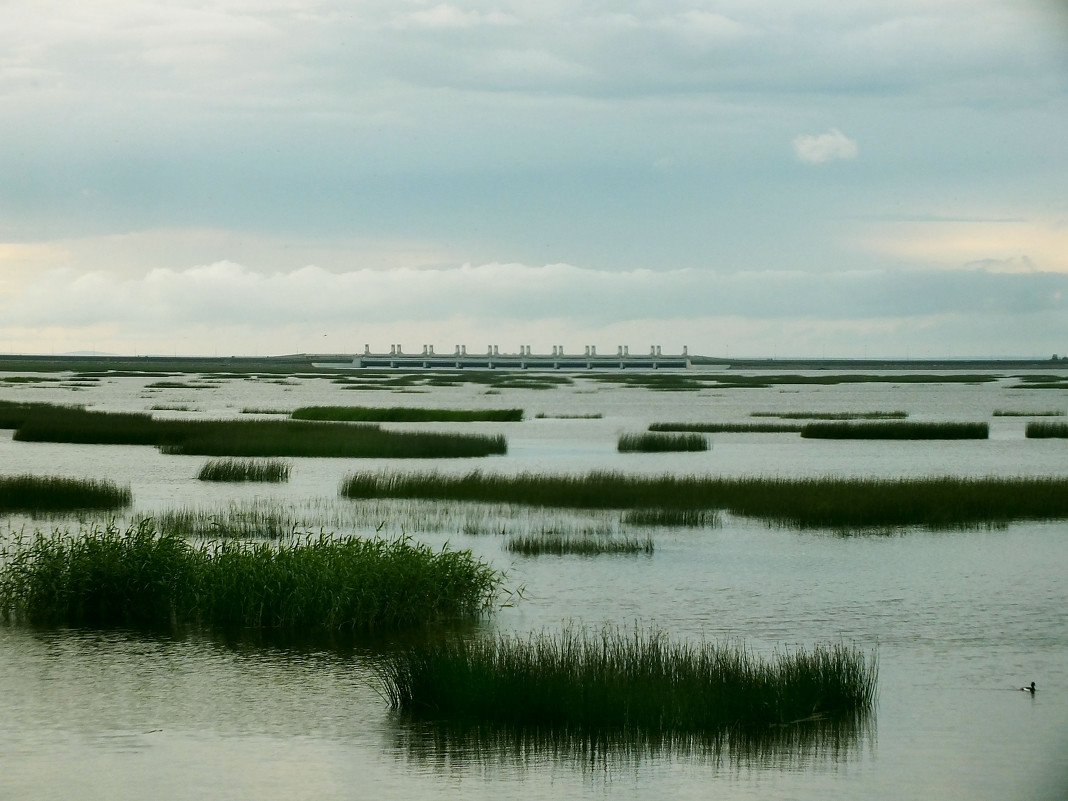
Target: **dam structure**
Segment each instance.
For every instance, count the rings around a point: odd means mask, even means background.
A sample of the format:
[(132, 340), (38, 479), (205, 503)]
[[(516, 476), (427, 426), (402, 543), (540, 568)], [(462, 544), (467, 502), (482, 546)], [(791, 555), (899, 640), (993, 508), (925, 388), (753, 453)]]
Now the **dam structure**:
[(555, 370), (638, 369), (688, 369), (691, 365), (687, 346), (683, 347), (681, 354), (663, 354), (659, 345), (650, 346), (648, 354), (631, 354), (628, 346), (618, 345), (615, 354), (598, 354), (595, 345), (585, 346), (583, 353), (567, 353), (562, 345), (553, 346), (550, 353), (534, 353), (529, 345), (521, 345), (516, 353), (501, 353), (496, 345), (487, 346), (485, 353), (469, 353), (466, 346), (456, 345), (453, 353), (435, 353), (434, 345), (422, 345), (422, 353), (406, 353), (400, 344), (391, 345), (388, 353), (372, 353), (366, 344), (362, 354), (354, 356), (352, 366), (356, 368), (433, 369), (525, 369), (546, 371)]

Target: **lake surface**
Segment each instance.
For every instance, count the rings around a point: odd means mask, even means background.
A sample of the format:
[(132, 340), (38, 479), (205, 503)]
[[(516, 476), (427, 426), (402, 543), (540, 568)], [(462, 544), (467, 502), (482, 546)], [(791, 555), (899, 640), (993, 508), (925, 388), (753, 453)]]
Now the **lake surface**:
[[(442, 742), (392, 717), (373, 679), (377, 645), (227, 642), (199, 632), (167, 637), (125, 632), (59, 631), (0, 625), (0, 799), (360, 798), (699, 798), (1050, 799), (1067, 797), (1068, 772), (1068, 523), (1060, 521), (951, 532), (911, 529), (859, 536), (785, 529), (724, 515), (716, 528), (652, 528), (653, 555), (525, 558), (509, 553), (501, 532), (535, 532), (549, 528), (647, 533), (621, 525), (619, 512), (584, 513), (403, 502), (352, 502), (337, 498), (338, 482), (357, 470), (624, 472), (729, 475), (1068, 475), (1068, 441), (1025, 439), (1025, 418), (993, 416), (995, 410), (1068, 412), (1068, 390), (1021, 390), (1009, 375), (987, 383), (780, 385), (763, 388), (663, 392), (601, 383), (576, 375), (574, 383), (545, 390), (414, 386), (403, 392), (346, 390), (324, 378), (173, 379), (204, 388), (150, 388), (158, 376), (1, 385), (0, 399), (79, 403), (101, 410), (155, 410), (161, 416), (204, 418), (247, 416), (242, 409), (286, 410), (310, 404), (524, 408), (524, 422), (501, 424), (407, 424), (396, 428), (504, 433), (509, 439), (509, 455), (484, 459), (428, 461), (294, 459), (291, 481), (283, 485), (214, 485), (194, 479), (205, 458), (160, 455), (154, 448), (19, 443), (0, 430), (0, 474), (38, 473), (110, 479), (133, 488), (132, 516), (191, 507), (220, 510), (254, 503), (289, 509), (315, 529), (413, 535), (432, 544), (468, 548), (507, 574), (506, 586), (522, 590), (522, 599), (478, 624), (487, 631), (525, 633), (574, 626), (655, 626), (675, 638), (740, 642), (758, 655), (840, 641), (879, 655), (877, 714), (856, 736), (781, 743), (751, 752), (680, 750), (588, 754), (562, 745)], [(618, 454), (616, 437), (667, 421), (753, 422), (752, 412), (904, 410), (915, 420), (989, 421), (990, 440), (947, 442), (855, 442), (800, 439), (796, 434), (716, 434), (709, 452), (685, 454)], [(3, 527), (77, 528), (77, 522), (9, 517)], [(1033, 680), (1039, 687), (1034, 697), (1017, 689)]]

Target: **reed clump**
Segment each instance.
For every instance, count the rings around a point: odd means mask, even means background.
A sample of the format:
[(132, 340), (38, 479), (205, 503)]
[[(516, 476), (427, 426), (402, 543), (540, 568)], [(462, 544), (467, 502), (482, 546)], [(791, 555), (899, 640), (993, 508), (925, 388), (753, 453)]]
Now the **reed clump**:
[(378, 670), (390, 707), (418, 718), (518, 727), (542, 727), (552, 731), (629, 732), (671, 736), (764, 728), (819, 719), (853, 719), (871, 712), (876, 699), (877, 660), (842, 645), (801, 649), (762, 660), (740, 646), (676, 642), (661, 632), (636, 630), (630, 634), (607, 628), (599, 634), (568, 630), (559, 635), (534, 634), (525, 639), (504, 635), (480, 639), (452, 638), (422, 642), (386, 657)]
[(268, 482), (279, 483), (288, 481), (291, 470), (291, 464), (278, 460), (259, 460), (220, 459), (208, 461), (199, 472), (197, 478), (203, 481), (228, 482)]
[(649, 425), (649, 430), (659, 432), (689, 432), (712, 433), (799, 433), (802, 427), (800, 424), (782, 423), (689, 423), (667, 422), (665, 423), (653, 423)]
[(526, 556), (554, 555), (558, 556), (569, 555), (589, 556), (607, 554), (624, 554), (629, 555), (650, 554), (654, 553), (654, 544), (651, 538), (624, 537), (576, 534), (566, 532), (549, 531), (541, 533), (511, 536), (504, 547), (510, 552)]
[(593, 472), (582, 475), (555, 475), (532, 473), (497, 475), (476, 471), (463, 475), (448, 476), (436, 473), (356, 473), (341, 483), (340, 494), (350, 498), (404, 498), (522, 504), (546, 507), (598, 509), (694, 509), (721, 510), (796, 527), (860, 528), (919, 525), (937, 528), (998, 523), (1029, 519), (1058, 519), (1068, 517), (1068, 477), (996, 477), (968, 478), (945, 476), (896, 479), (830, 477), (806, 478), (766, 477), (639, 476), (608, 472)]
[(803, 425), (800, 433), (803, 438), (839, 439), (927, 440), (987, 439), (989, 435), (989, 424), (985, 422), (892, 422), (835, 422), (811, 423)]
[(299, 420), (364, 422), (474, 422), (478, 421), (499, 422), (517, 422), (523, 420), (523, 409), (454, 409), (399, 407), (339, 406), (310, 406), (297, 408), (291, 414), (291, 418)]
[(1025, 434), (1027, 438), (1068, 438), (1068, 423), (1054, 422), (1041, 422), (1034, 421), (1026, 423)]
[(839, 421), (848, 420), (881, 420), (906, 419), (908, 415), (907, 411), (894, 410), (890, 411), (842, 412), (822, 412), (808, 411), (786, 412), (751, 412), (750, 417), (771, 417), (783, 419), (805, 419)]
[(992, 412), (994, 417), (1062, 417), (1066, 413), (1062, 410), (1054, 410), (1050, 409), (1033, 411), (1012, 409), (996, 409)]
[(0, 429), (19, 429), (28, 417), (39, 412), (47, 412), (54, 409), (67, 409), (84, 410), (83, 406), (69, 405), (62, 405), (40, 402), (30, 402), (0, 401)]
[(709, 449), (709, 443), (708, 438), (698, 433), (671, 433), (645, 432), (634, 434), (624, 434), (619, 437), (617, 446), (618, 452), (641, 452), (645, 453), (664, 452), (690, 452), (705, 451)]
[(0, 614), (4, 619), (44, 625), (107, 626), (161, 626), (196, 624), (212, 627), (366, 631), (417, 626), (448, 619), (476, 617), (487, 609), (498, 591), (500, 576), (468, 551), (435, 550), (402, 537), (393, 541), (309, 535), (283, 544), (225, 540), (193, 545), (177, 534), (159, 533), (150, 520), (122, 531), (114, 524), (83, 529), (76, 534), (57, 532), (16, 537), (0, 560)]
[(127, 506), (133, 501), (130, 487), (121, 487), (111, 481), (73, 478), (58, 476), (40, 476), (24, 474), (0, 477), (0, 512), (58, 513), (85, 510), (112, 510)]
[(140, 413), (106, 413), (68, 407), (50, 407), (34, 410), (23, 417), (14, 435), (15, 440), (100, 444), (155, 445), (168, 454), (262, 458), (294, 456), (372, 458), (463, 458), (507, 453), (507, 440), (499, 435), (383, 431), (377, 425), (258, 419), (206, 420), (167, 420)]
[(715, 527), (721, 524), (718, 512), (714, 510), (702, 509), (655, 508), (632, 509), (625, 512), (622, 517), (622, 522), (629, 525), (644, 526), (700, 528), (705, 527)]

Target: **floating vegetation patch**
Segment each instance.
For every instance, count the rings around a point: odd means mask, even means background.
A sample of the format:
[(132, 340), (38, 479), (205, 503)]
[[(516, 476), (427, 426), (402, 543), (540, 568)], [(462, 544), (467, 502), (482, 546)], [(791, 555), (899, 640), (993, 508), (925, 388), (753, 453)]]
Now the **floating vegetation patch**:
[(989, 435), (989, 424), (985, 422), (898, 422), (833, 422), (804, 424), (800, 434), (804, 438), (837, 439), (929, 440), (987, 439)]
[(550, 530), (535, 534), (511, 536), (505, 546), (508, 551), (526, 556), (555, 555), (576, 555), (589, 556), (607, 554), (624, 554), (628, 555), (653, 554), (654, 546), (652, 539), (648, 537), (644, 538), (586, 535), (578, 535)]
[(175, 381), (160, 381), (150, 383), (145, 385), (145, 389), (183, 389), (196, 390), (210, 388), (216, 385), (210, 384), (194, 383)]
[(123, 531), (114, 526), (83, 528), (77, 533), (18, 535), (0, 558), (0, 617), (40, 625), (79, 626), (170, 626), (174, 624), (200, 624), (224, 629), (261, 628), (313, 631), (398, 629), (444, 620), (476, 618), (489, 608), (498, 593), (500, 575), (466, 551), (434, 550), (406, 539), (386, 540), (311, 536), (285, 544), (218, 540), (194, 546), (177, 534), (158, 533), (150, 521)]
[(649, 431), (666, 432), (738, 433), (798, 433), (802, 428), (801, 424), (779, 423), (691, 423), (668, 422), (666, 423), (652, 423), (649, 427)]
[(699, 433), (646, 433), (624, 434), (619, 437), (617, 447), (618, 452), (641, 452), (645, 453), (666, 452), (687, 452), (706, 451), (710, 448), (708, 438)]
[(1030, 422), (1026, 424), (1025, 434), (1027, 438), (1068, 438), (1068, 423), (1052, 422)]
[(679, 527), (699, 528), (708, 527), (716, 527), (720, 525), (720, 516), (716, 510), (702, 509), (654, 508), (627, 510), (622, 517), (622, 522), (626, 524), (640, 526)]
[(981, 478), (935, 477), (888, 479), (824, 477), (803, 479), (772, 477), (635, 476), (609, 472), (593, 472), (582, 475), (554, 475), (533, 473), (498, 475), (475, 472), (451, 477), (437, 473), (356, 473), (342, 482), (341, 495), (351, 498), (389, 497), (524, 504), (542, 507), (620, 509), (666, 508), (722, 510), (796, 527), (865, 528), (918, 525), (939, 528), (992, 524), (1021, 520), (1059, 519), (1068, 517), (1068, 477), (991, 477)]
[(1041, 374), (1035, 375), (1022, 375), (1016, 377), (1022, 382), (1009, 388), (1016, 389), (1068, 389), (1068, 376)]
[(174, 404), (170, 405), (166, 404), (158, 404), (150, 407), (151, 411), (168, 411), (187, 412), (194, 411), (194, 408), (185, 404)]
[(199, 472), (197, 478), (203, 481), (226, 482), (285, 482), (289, 480), (291, 465), (287, 462), (276, 460), (259, 460), (219, 459), (207, 462)]
[(1037, 410), (1033, 411), (1006, 409), (995, 409), (992, 416), (999, 417), (1058, 417), (1066, 415), (1063, 410)]
[(264, 457), (306, 456), (313, 457), (430, 458), (478, 457), (506, 453), (508, 444), (504, 436), (494, 435), (383, 431), (375, 425), (336, 424), (285, 420), (160, 420), (146, 414), (91, 412), (76, 408), (49, 407), (24, 415), (14, 435), (14, 440), (99, 444), (156, 445), (165, 453), (213, 456)]
[(264, 408), (254, 407), (244, 407), (241, 411), (242, 414), (276, 415), (290, 416), (292, 410), (284, 409)]
[(984, 383), (998, 380), (998, 376), (989, 374), (944, 374), (926, 373), (870, 374), (855, 373), (810, 375), (792, 374), (764, 374), (746, 375), (729, 372), (723, 373), (700, 373), (683, 371), (679, 372), (633, 373), (628, 372), (601, 374), (587, 376), (590, 380), (626, 386), (665, 391), (680, 391), (710, 388), (765, 388), (784, 385), (830, 385), (868, 383), (912, 384), (927, 383)]
[(909, 414), (904, 411), (879, 411), (857, 412), (819, 412), (809, 411), (787, 412), (765, 412), (755, 411), (750, 413), (750, 417), (767, 417), (783, 419), (806, 419), (839, 421), (844, 420), (871, 420), (894, 419), (906, 419)]
[(412, 717), (500, 726), (540, 728), (551, 731), (636, 732), (665, 737), (785, 726), (813, 720), (853, 719), (873, 712), (878, 672), (876, 658), (842, 645), (816, 646), (759, 659), (742, 646), (676, 642), (658, 630), (624, 632), (606, 629), (598, 635), (569, 629), (558, 635), (542, 633), (523, 638), (501, 634), (496, 637), (472, 639), (454, 637), (420, 642), (387, 656), (377, 669), (390, 707)]
[(595, 374), (586, 377), (593, 381), (629, 387), (640, 388), (656, 391), (695, 391), (712, 386), (717, 386), (720, 382), (714, 378), (703, 376), (698, 376), (691, 373), (678, 372), (636, 373), (628, 371), (619, 373)]
[(92, 480), (53, 476), (18, 475), (0, 477), (0, 512), (58, 513), (85, 510), (101, 510), (118, 509), (131, 504), (132, 496), (130, 487), (121, 487), (112, 482), (104, 480)]
[(555, 414), (539, 413), (535, 415), (535, 419), (603, 419), (603, 413), (573, 414)]
[(297, 407), (290, 416), (297, 420), (364, 422), (472, 422), (476, 421), (509, 422), (521, 421), (523, 417), (523, 409), (445, 409), (406, 407), (328, 406)]
[(24, 384), (47, 383), (53, 383), (60, 382), (64, 379), (53, 377), (25, 376), (7, 376), (0, 378), (0, 382), (7, 384)]

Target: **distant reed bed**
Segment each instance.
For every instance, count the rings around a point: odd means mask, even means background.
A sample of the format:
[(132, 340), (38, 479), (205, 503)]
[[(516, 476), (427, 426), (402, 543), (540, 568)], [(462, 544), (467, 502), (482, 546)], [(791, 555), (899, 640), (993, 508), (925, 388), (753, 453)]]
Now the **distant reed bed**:
[(983, 422), (894, 422), (839, 422), (809, 423), (802, 426), (800, 434), (804, 438), (841, 439), (931, 440), (987, 439), (989, 435), (989, 423)]
[(653, 453), (658, 452), (691, 452), (706, 451), (710, 448), (708, 438), (698, 433), (654, 433), (623, 434), (618, 438), (617, 450), (624, 453), (633, 452)]
[(892, 411), (834, 412), (798, 411), (794, 412), (761, 412), (755, 411), (750, 413), (750, 417), (770, 417), (784, 419), (805, 419), (839, 421), (848, 420), (873, 420), (906, 419), (908, 415), (907, 411), (894, 410)]
[(129, 505), (132, 500), (131, 489), (106, 480), (81, 479), (55, 476), (16, 475), (0, 477), (0, 512), (19, 512), (42, 513), (118, 509)]
[(207, 462), (199, 472), (197, 478), (202, 481), (225, 482), (268, 482), (279, 483), (288, 481), (292, 465), (280, 460), (260, 460), (218, 459)]
[(476, 457), (507, 453), (507, 441), (503, 436), (493, 435), (383, 431), (375, 425), (334, 424), (302, 421), (258, 419), (210, 420), (166, 420), (139, 413), (105, 413), (65, 407), (49, 407), (35, 410), (23, 417), (14, 435), (15, 440), (102, 444), (155, 445), (166, 453), (209, 456), (264, 457), (443, 458)]
[(1064, 410), (1036, 410), (1032, 411), (1026, 410), (1004, 409), (996, 409), (992, 412), (994, 417), (1060, 417), (1065, 415)]
[(603, 418), (603, 413), (569, 414), (559, 414), (537, 413), (534, 419), (561, 419), (566, 420), (589, 419), (599, 419)]
[(797, 433), (801, 431), (801, 424), (782, 423), (699, 423), (662, 422), (649, 424), (649, 430), (656, 432), (690, 432), (713, 433)]
[(0, 614), (5, 619), (43, 625), (108, 626), (161, 626), (197, 624), (223, 628), (268, 628), (308, 630), (373, 630), (417, 626), (444, 619), (469, 618), (481, 615), (496, 595), (500, 575), (466, 551), (434, 550), (405, 538), (390, 541), (310, 535), (294, 542), (275, 544), (225, 540), (193, 545), (177, 534), (159, 533), (150, 520), (123, 531), (114, 525), (83, 528), (77, 533), (19, 535), (0, 555)]
[(356, 473), (342, 482), (339, 493), (348, 498), (406, 498), (522, 504), (546, 507), (598, 509), (718, 509), (798, 527), (859, 528), (916, 525), (936, 527), (988, 524), (1027, 519), (1058, 519), (1068, 517), (1068, 477), (931, 477), (896, 479), (826, 477), (805, 479), (770, 477), (633, 476), (610, 472), (593, 472), (582, 475), (555, 475), (532, 473), (499, 476), (475, 471), (464, 475), (448, 476), (437, 473)]
[(1025, 434), (1027, 438), (1068, 438), (1068, 423), (1052, 422), (1028, 422), (1025, 429)]
[(740, 646), (675, 642), (657, 630), (625, 633), (607, 628), (599, 634), (569, 630), (558, 635), (534, 634), (525, 639), (508, 635), (478, 639), (452, 638), (420, 642), (386, 657), (377, 670), (391, 708), (419, 718), (565, 731), (654, 733), (663, 736), (762, 728), (818, 719), (852, 719), (870, 712), (875, 702), (878, 672), (876, 659), (841, 645), (801, 649), (762, 660)]
[(557, 556), (570, 555), (592, 556), (606, 554), (625, 554), (629, 555), (650, 554), (654, 553), (654, 545), (651, 538), (621, 537), (606, 535), (575, 534), (568, 532), (546, 531), (548, 532), (511, 536), (504, 547), (510, 552), (526, 556), (553, 555)]
[(331, 406), (310, 406), (296, 408), (290, 416), (297, 420), (363, 422), (473, 422), (478, 421), (501, 422), (513, 422), (522, 421), (524, 413), (522, 409), (448, 409), (405, 407)]

